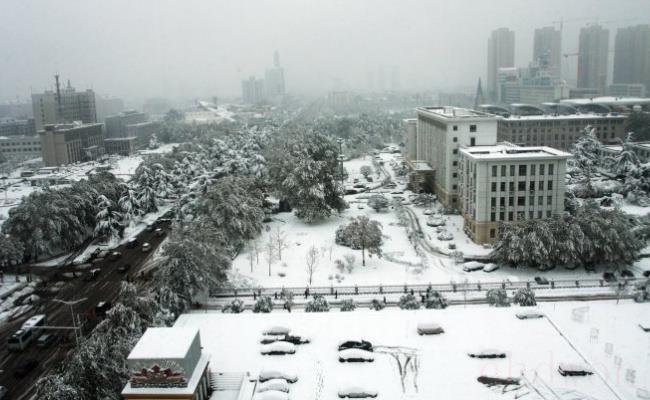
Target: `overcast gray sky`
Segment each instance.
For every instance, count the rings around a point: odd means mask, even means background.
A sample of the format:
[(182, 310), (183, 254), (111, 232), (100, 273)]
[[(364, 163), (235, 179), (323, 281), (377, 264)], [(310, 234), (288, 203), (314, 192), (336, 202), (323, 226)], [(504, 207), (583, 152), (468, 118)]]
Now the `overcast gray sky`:
[(564, 52), (576, 51), (578, 30), (590, 21), (570, 21), (577, 18), (599, 19), (610, 30), (612, 50), (616, 27), (650, 22), (650, 0), (273, 0), (0, 0), (0, 100), (27, 98), (31, 92), (51, 87), (55, 71), (79, 89), (94, 88), (98, 93), (132, 99), (160, 96), (185, 98), (239, 95), (240, 80), (250, 75), (262, 76), (266, 67), (271, 65), (274, 49), (279, 50), (289, 92), (315, 94), (339, 87), (362, 90), (367, 87), (368, 73), (383, 65), (389, 77), (392, 66), (399, 66), (402, 85), (404, 89), (450, 89), (473, 86), (477, 77), (486, 75), (487, 39), (491, 30), (504, 26), (516, 31), (516, 63), (523, 67), (531, 60), (533, 30), (564, 17)]

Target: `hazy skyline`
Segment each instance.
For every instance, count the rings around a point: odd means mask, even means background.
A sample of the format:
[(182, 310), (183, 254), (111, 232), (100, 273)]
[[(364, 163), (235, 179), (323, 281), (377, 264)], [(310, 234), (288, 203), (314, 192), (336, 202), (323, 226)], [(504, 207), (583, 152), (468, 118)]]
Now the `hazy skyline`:
[[(78, 90), (93, 88), (98, 94), (115, 96), (130, 100), (159, 96), (178, 98), (240, 95), (240, 81), (251, 75), (263, 77), (265, 68), (272, 66), (274, 50), (278, 50), (285, 71), (288, 93), (307, 94), (323, 93), (335, 87), (359, 90), (367, 89), (368, 73), (384, 66), (388, 87), (393, 66), (399, 67), (401, 86), (405, 90), (450, 89), (474, 86), (479, 75), (485, 80), (488, 36), (493, 29), (507, 27), (515, 30), (515, 59), (517, 66), (526, 66), (532, 57), (534, 29), (564, 18), (563, 52), (576, 52), (579, 29), (597, 18), (610, 31), (612, 50), (616, 28), (650, 22), (650, 0), (624, 0), (615, 4), (604, 0), (549, 1), (509, 0), (456, 0), (452, 1), (394, 0), (337, 0), (323, 1), (301, 0), (252, 1), (81, 0), (1, 0), (0, 46), (4, 55), (0, 59), (0, 101), (29, 98), (30, 93), (53, 87), (53, 75), (58, 72), (64, 80), (69, 79)], [(565, 61), (574, 72), (577, 60), (569, 58)]]

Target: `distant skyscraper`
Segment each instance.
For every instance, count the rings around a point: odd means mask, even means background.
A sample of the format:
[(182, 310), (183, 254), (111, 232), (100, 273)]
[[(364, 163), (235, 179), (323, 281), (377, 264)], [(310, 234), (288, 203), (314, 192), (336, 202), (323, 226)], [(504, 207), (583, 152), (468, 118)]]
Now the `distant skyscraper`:
[(474, 104), (474, 109), (477, 110), (479, 106), (485, 103), (485, 100), (482, 88), (481, 79), (479, 76), (478, 82), (475, 99)]
[(265, 83), (263, 79), (256, 79), (253, 75), (247, 80), (242, 81), (242, 98), (244, 103), (255, 104), (263, 102), (265, 99)]
[(596, 89), (599, 94), (604, 94), (606, 88), (609, 40), (609, 31), (603, 28), (599, 25), (591, 25), (581, 29), (579, 37), (578, 68), (578, 72), (577, 76), (578, 82), (578, 88), (589, 88)]
[(274, 98), (285, 95), (285, 82), (284, 71), (280, 64), (279, 52), (275, 51), (274, 54), (274, 58), (273, 67), (266, 70), (265, 77), (265, 83), (266, 93), (269, 98)]
[(613, 84), (644, 84), (646, 92), (650, 89), (650, 25), (639, 25), (618, 29), (615, 41), (615, 49), (613, 79)]
[(71, 123), (78, 120), (84, 123), (95, 123), (97, 120), (95, 100), (95, 93), (91, 90), (87, 90), (83, 92), (77, 92), (68, 81), (67, 87), (63, 88), (60, 87), (58, 74), (56, 77), (56, 91), (45, 91), (44, 93), (32, 94), (32, 105), (36, 131), (41, 131), (46, 124)]
[(543, 27), (535, 30), (534, 39), (533, 62), (538, 64), (541, 67), (548, 70), (556, 76), (560, 76), (561, 60), (561, 32), (553, 27)]
[(499, 87), (498, 74), (499, 68), (510, 67), (514, 67), (514, 53), (515, 33), (507, 28), (500, 28), (492, 32), (488, 42), (488, 63), (487, 88), (489, 97), (493, 102), (499, 98)]

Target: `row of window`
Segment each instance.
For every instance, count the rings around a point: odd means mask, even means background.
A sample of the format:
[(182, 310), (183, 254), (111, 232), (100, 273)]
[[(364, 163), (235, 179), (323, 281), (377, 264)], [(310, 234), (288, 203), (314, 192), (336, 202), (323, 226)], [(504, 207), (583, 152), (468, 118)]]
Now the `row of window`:
[(2, 152), (4, 153), (15, 152), (39, 152), (42, 150), (39, 148), (12, 148), (10, 149), (2, 149), (1, 153)]
[[(472, 125), (469, 126), (469, 131), (472, 132), (477, 132), (477, 126), (472, 124)], [(453, 125), (452, 129), (454, 130), (452, 131), (458, 131), (458, 125)]]
[(7, 142), (3, 143), (0, 143), (0, 146), (2, 147), (21, 146), (30, 145), (37, 146), (35, 145), (40, 145), (40, 142), (26, 142), (16, 143)]
[[(498, 213), (498, 219), (496, 219), (497, 215), (496, 213), (491, 213), (490, 220), (491, 222), (502, 221), (514, 221), (515, 213), (511, 211), (507, 213), (503, 212)], [(541, 219), (544, 218), (544, 214), (548, 218), (552, 217), (553, 211), (548, 209), (546, 212), (542, 211), (537, 211), (537, 219)], [(517, 220), (522, 220), (526, 219), (526, 212), (522, 211), (516, 212)], [(528, 211), (528, 219), (535, 219), (535, 211)]]
[[(526, 196), (517, 196), (517, 206), (533, 206), (535, 203), (535, 196), (528, 196), (528, 202), (526, 205)], [(544, 196), (537, 196), (537, 206), (544, 206)], [(546, 196), (546, 205), (551, 206), (553, 205), (553, 196)], [(499, 197), (499, 206), (506, 206), (506, 197)], [(514, 206), (514, 196), (509, 196), (507, 205), (511, 207)], [(497, 207), (497, 197), (491, 197), (491, 207)]]
[[(517, 183), (517, 191), (523, 192), (527, 190), (531, 191), (538, 190), (544, 190), (544, 181), (537, 181), (537, 190), (536, 188), (535, 181), (528, 181), (528, 190), (526, 187), (526, 181), (521, 181)], [(504, 192), (506, 191), (506, 183), (508, 183), (508, 191), (512, 192), (515, 191), (515, 182), (500, 182), (499, 186), (496, 182), (491, 182), (491, 192), (497, 192), (497, 188), (499, 188), (499, 191)], [(550, 180), (546, 182), (546, 190), (553, 190), (553, 182), (554, 181)]]
[[(554, 175), (554, 164), (548, 164), (548, 169), (546, 170), (546, 164), (540, 164), (537, 170), (537, 164), (533, 164), (529, 166), (525, 164), (517, 165), (509, 165), (509, 176), (515, 176), (515, 172), (517, 172), (517, 176), (527, 176), (529, 171), (531, 176), (535, 176), (539, 170), (539, 175), (545, 175), (545, 172), (548, 171), (548, 175)], [(508, 169), (506, 165), (500, 165), (500, 176), (503, 177), (507, 176)], [(492, 177), (497, 177), (498, 175), (499, 169), (497, 165), (492, 165)]]

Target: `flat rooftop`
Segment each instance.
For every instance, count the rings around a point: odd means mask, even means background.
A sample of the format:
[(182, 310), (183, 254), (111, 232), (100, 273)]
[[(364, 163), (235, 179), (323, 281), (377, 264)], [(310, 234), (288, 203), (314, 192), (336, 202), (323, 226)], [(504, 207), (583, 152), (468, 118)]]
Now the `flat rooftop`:
[(650, 104), (650, 98), (630, 97), (623, 97), (605, 96), (603, 97), (586, 98), (566, 99), (560, 100), (561, 103), (576, 104), (581, 105), (595, 103), (595, 104), (616, 105), (637, 105)]
[(148, 328), (129, 355), (127, 359), (181, 359), (185, 357), (198, 331), (196, 328), (156, 328)]
[(420, 107), (416, 108), (416, 111), (434, 116), (451, 119), (469, 119), (473, 118), (486, 119), (492, 119), (496, 116), (484, 112), (478, 111), (472, 109), (456, 107), (447, 106), (435, 107)]
[(618, 113), (598, 114), (594, 113), (581, 113), (577, 114), (553, 115), (550, 114), (538, 115), (527, 115), (523, 116), (519, 115), (511, 115), (508, 117), (499, 117), (500, 119), (508, 121), (515, 121), (522, 120), (526, 121), (533, 120), (571, 120), (594, 119), (623, 119), (627, 118), (625, 115)]
[(540, 146), (522, 147), (510, 144), (498, 144), (490, 146), (477, 146), (461, 148), (460, 152), (474, 159), (514, 159), (555, 158), (559, 157), (564, 158), (569, 158), (571, 154), (560, 150), (545, 146)]

